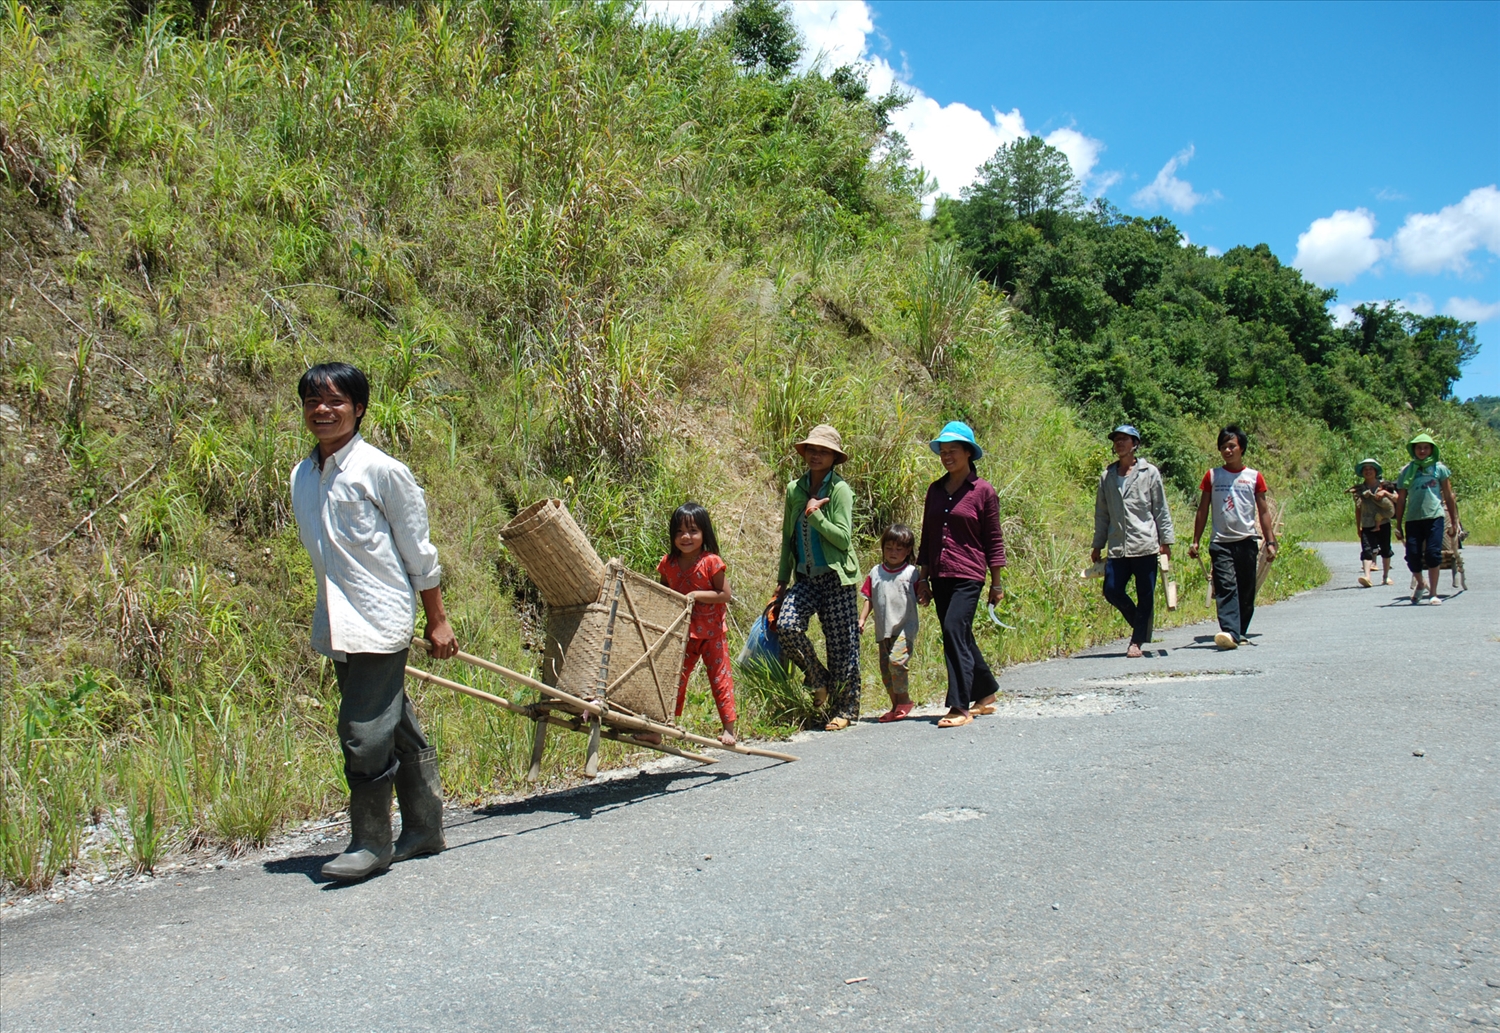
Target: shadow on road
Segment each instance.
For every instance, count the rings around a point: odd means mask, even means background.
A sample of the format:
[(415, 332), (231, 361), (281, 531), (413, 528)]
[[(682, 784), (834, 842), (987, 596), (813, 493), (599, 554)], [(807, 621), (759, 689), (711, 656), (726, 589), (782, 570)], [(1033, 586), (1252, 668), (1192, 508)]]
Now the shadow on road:
[[(444, 823), (449, 842), (448, 853), (501, 839), (539, 832), (576, 821), (585, 821), (631, 804), (729, 782), (775, 765), (769, 764), (732, 772), (699, 768), (661, 772), (642, 772), (635, 776), (576, 787), (476, 809), (467, 818)], [(336, 850), (267, 861), (261, 867), (269, 874), (302, 876), (329, 891), (363, 883), (339, 883), (321, 875), (321, 866), (336, 855)], [(486, 825), (498, 819), (509, 819), (500, 831), (454, 842), (455, 834), (464, 835), (464, 831), (486, 831)], [(526, 823), (530, 817), (551, 817), (555, 819)], [(525, 827), (514, 827), (518, 818)]]
[[(1204, 650), (1221, 652), (1214, 640), (1214, 635), (1195, 635), (1191, 644), (1175, 648), (1181, 650), (1185, 649)], [(1240, 641), (1240, 646), (1255, 646), (1259, 644), (1253, 640), (1263, 636), (1258, 633), (1247, 633)]]

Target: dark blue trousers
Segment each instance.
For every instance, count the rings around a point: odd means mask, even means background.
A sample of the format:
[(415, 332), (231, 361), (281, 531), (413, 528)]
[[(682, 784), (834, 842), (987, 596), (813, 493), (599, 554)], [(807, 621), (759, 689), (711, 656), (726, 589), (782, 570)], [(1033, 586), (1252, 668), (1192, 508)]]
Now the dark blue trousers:
[(1406, 521), (1404, 526), (1405, 534), (1405, 557), (1410, 572), (1419, 574), (1441, 565), (1445, 522), (1443, 517)]
[[(1157, 555), (1149, 556), (1109, 558), (1106, 562), (1103, 592), (1105, 599), (1119, 610), (1131, 627), (1133, 644), (1145, 646), (1151, 643), (1154, 613), (1154, 600), (1158, 569)], [(1133, 601), (1126, 590), (1132, 577), (1135, 581), (1137, 599)]]

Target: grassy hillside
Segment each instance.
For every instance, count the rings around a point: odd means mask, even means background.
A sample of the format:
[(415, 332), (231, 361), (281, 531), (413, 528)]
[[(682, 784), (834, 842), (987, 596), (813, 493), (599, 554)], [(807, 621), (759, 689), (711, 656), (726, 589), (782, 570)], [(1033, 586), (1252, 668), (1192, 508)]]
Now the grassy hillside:
[[(989, 453), (981, 471), (999, 487), (1012, 562), (1004, 617), (1018, 633), (982, 632), (986, 651), (1006, 662), (1043, 657), (1123, 633), (1123, 625), (1076, 572), (1086, 560), (1094, 479), (1109, 450), (1064, 398), (1037, 333), (924, 226), (900, 141), (885, 133), (890, 99), (868, 97), (855, 75), (746, 73), (722, 37), (641, 26), (627, 6), (478, 3), (399, 8), (361, 3), (221, 5), (206, 23), (192, 4), (8, 3), (0, 33), (0, 305), (0, 491), (0, 648), (4, 655), (0, 869), (9, 883), (36, 888), (76, 866), (88, 824), (119, 832), (102, 863), (150, 868), (167, 848), (259, 844), (290, 820), (337, 809), (343, 796), (331, 671), (306, 645), (313, 586), (287, 510), (286, 474), (307, 448), (292, 386), (308, 362), (348, 357), (373, 373), (366, 435), (410, 464), (427, 490), (453, 624), (468, 649), (526, 670), (537, 663), (539, 600), (495, 536), (509, 515), (539, 497), (562, 495), (605, 553), (648, 571), (665, 548), (666, 515), (689, 497), (705, 503), (717, 522), (736, 595), (732, 639), (747, 627), (773, 583), (780, 488), (795, 468), (789, 442), (821, 419), (844, 431), (862, 534), (916, 514), (924, 485), (941, 471), (922, 443), (948, 418), (969, 419)], [(451, 793), (470, 800), (516, 787), (527, 761), (529, 726), (460, 696), (414, 689)], [(799, 687), (741, 681), (746, 726), (757, 735), (786, 735), (809, 711)], [(1256, 441), (1274, 482), (1322, 484), (1324, 459), (1277, 442), (1317, 440), (1318, 428), (1264, 427)], [(1283, 596), (1324, 576), (1315, 557), (1288, 548), (1268, 591)], [(941, 653), (929, 619), (917, 652), (916, 692), (941, 697)], [(1183, 560), (1183, 621), (1206, 616), (1201, 572)], [(554, 737), (548, 779), (577, 771), (581, 746)], [(714, 726), (702, 680), (690, 693), (690, 723)], [(1209, 465), (1214, 429), (1205, 421), (1187, 431)], [(867, 643), (866, 708), (882, 696)]]

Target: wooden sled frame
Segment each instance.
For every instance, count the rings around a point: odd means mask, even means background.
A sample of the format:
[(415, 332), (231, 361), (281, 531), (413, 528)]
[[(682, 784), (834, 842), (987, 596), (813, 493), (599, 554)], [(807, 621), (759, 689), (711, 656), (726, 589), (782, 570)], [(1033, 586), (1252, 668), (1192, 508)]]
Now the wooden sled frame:
[[(555, 726), (589, 736), (583, 775), (590, 778), (597, 776), (600, 739), (608, 739), (636, 747), (687, 759), (702, 764), (718, 763), (716, 758), (667, 744), (646, 742), (626, 734), (642, 732), (689, 744), (740, 754), (791, 762), (800, 759), (793, 755), (740, 744), (726, 745), (714, 739), (690, 733), (678, 726), (652, 720), (604, 700), (586, 700), (479, 657), (460, 651), (453, 658), (544, 694), (546, 698), (529, 705), (518, 704), (504, 698), (408, 665), (404, 668), (409, 677), (474, 697), (531, 720), (536, 723), (528, 781), (538, 781), (548, 727)], [(430, 651), (428, 641), (414, 637), (412, 645)]]

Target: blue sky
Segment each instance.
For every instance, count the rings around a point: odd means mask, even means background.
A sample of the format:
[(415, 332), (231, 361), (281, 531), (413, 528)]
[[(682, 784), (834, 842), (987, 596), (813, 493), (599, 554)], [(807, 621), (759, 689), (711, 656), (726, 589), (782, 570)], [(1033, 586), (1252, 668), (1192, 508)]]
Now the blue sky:
[[(1500, 393), (1500, 61), (1500, 3), (1191, 4), (907, 2), (903, 0), (797, 0), (793, 13), (811, 48), (806, 61), (863, 62), (876, 89), (896, 82), (915, 96), (895, 121), (943, 193), (956, 195), (997, 146), (1034, 132), (1065, 151), (1088, 192), (1104, 195), (1129, 214), (1169, 216), (1193, 242), (1217, 250), (1263, 242), (1314, 281), (1339, 291), (1335, 315), (1362, 301), (1393, 299), (1424, 315), (1437, 312), (1477, 321), (1481, 351), (1455, 389), (1459, 397)], [(647, 0), (648, 15), (702, 21), (727, 6), (727, 0)]]
[(962, 105), (987, 115), (992, 126), (1018, 112), (1029, 131), (1045, 135), (1070, 130), (1100, 145), (1089, 183), (1128, 213), (1169, 215), (1194, 242), (1217, 249), (1261, 242), (1348, 302), (1391, 298), (1420, 311), (1478, 318), (1482, 350), (1456, 389), (1460, 396), (1500, 393), (1500, 196), (1488, 190), (1500, 180), (1500, 4), (1010, 4), (874, 2), (867, 49), (938, 106)]

